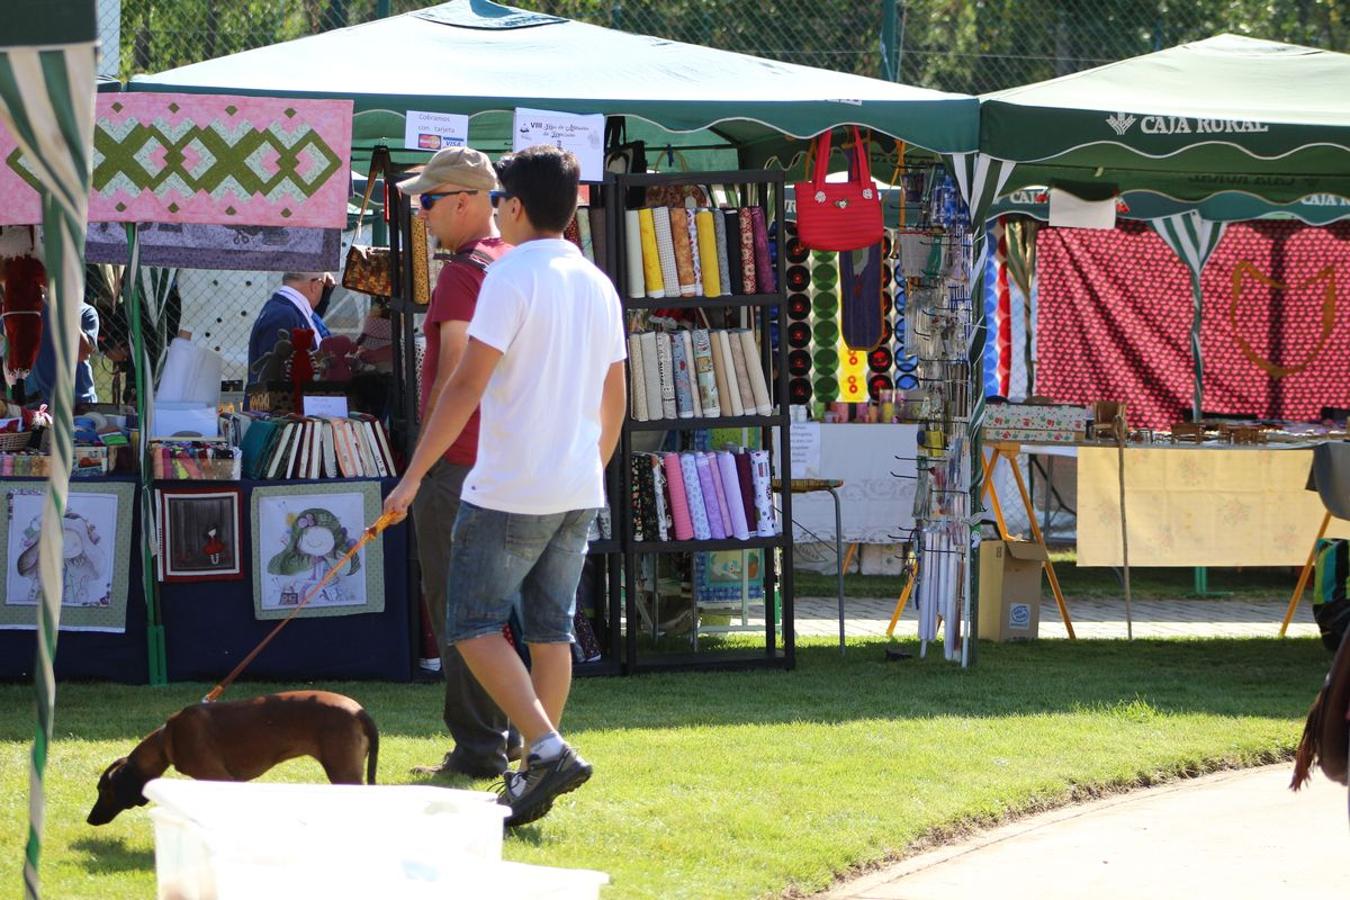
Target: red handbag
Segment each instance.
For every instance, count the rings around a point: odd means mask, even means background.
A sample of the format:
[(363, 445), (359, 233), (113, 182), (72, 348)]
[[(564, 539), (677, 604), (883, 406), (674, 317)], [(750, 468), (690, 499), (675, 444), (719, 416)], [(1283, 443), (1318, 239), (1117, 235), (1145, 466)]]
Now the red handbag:
[(826, 182), (831, 146), (831, 136), (828, 130), (820, 135), (816, 144), (813, 180), (795, 183), (798, 237), (808, 248), (825, 251), (845, 251), (861, 249), (881, 242), (884, 230), (881, 197), (871, 178), (867, 149), (856, 126), (852, 126), (855, 151), (849, 172), (849, 180), (842, 182)]

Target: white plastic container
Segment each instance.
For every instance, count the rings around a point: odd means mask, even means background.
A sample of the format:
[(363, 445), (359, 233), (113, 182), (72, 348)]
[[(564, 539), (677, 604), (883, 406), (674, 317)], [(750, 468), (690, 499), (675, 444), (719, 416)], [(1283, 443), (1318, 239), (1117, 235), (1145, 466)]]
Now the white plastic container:
[(157, 778), (145, 786), (144, 795), (160, 805), (150, 812), (156, 834), (156, 866), (160, 900), (237, 900), (247, 898), (323, 896), (327, 898), (445, 896), (462, 871), (500, 865), (503, 821), (508, 812), (490, 793), (419, 786), (358, 786), (232, 783)]

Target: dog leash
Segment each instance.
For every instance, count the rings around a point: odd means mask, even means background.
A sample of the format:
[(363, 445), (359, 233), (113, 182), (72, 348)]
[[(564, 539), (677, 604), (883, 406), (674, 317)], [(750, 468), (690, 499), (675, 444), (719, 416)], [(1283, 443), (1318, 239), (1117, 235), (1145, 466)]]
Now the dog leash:
[(203, 703), (215, 702), (233, 682), (272, 640), (299, 612), (315, 596), (334, 579), (339, 571), (367, 544), (394, 522), (393, 515), (385, 512), (372, 525), (365, 529), (360, 539), (328, 570), (320, 581), (305, 594), (298, 605), (223, 679), (213, 687), (203, 699)]

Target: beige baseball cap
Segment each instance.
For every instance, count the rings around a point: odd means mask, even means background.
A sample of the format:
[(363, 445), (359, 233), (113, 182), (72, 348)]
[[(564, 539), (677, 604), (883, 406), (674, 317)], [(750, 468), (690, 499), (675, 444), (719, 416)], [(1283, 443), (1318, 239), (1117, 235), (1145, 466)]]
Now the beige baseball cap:
[(399, 184), (399, 188), (404, 194), (413, 195), (431, 192), (441, 184), (452, 184), (468, 189), (489, 191), (498, 187), (495, 170), (488, 156), (480, 151), (467, 147), (449, 147), (438, 151), (416, 176)]

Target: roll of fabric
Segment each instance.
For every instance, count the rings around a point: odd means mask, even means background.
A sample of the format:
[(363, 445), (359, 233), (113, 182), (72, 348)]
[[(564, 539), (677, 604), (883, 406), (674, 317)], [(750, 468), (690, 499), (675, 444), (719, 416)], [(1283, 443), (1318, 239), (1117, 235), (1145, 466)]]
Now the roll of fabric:
[(580, 237), (580, 245), (583, 254), (588, 261), (596, 262), (589, 210), (585, 207), (579, 207), (576, 214), (576, 223)]
[(734, 403), (728, 388), (729, 383), (726, 378), (726, 374), (728, 362), (723, 357), (721, 344), (715, 330), (708, 333), (713, 366), (714, 380), (718, 396), (719, 415), (734, 415), (733, 409)]
[(643, 422), (648, 420), (648, 411), (646, 395), (646, 380), (642, 357), (642, 345), (641, 336), (637, 334), (630, 334), (628, 340), (630, 386), (632, 417), (635, 421)]
[(751, 329), (741, 329), (735, 333), (741, 344), (748, 371), (751, 389), (758, 415), (772, 415), (773, 406), (754, 333)]
[(693, 274), (698, 294), (703, 291), (702, 258), (700, 250), (695, 210), (691, 208), (686, 208), (685, 224), (692, 251)]
[(669, 296), (677, 296), (680, 292), (679, 270), (677, 266), (670, 219), (670, 210), (665, 207), (657, 207), (652, 210), (658, 255), (662, 272), (662, 276), (666, 291)]
[(690, 382), (693, 413), (696, 418), (704, 416), (697, 374), (695, 353), (691, 331), (687, 329), (680, 329), (679, 337), (683, 345), (685, 358), (687, 365), (687, 374)]
[(714, 223), (721, 295), (728, 295), (732, 293), (730, 279), (727, 236), (726, 216), (723, 210), (714, 208), (710, 212)]
[(750, 293), (745, 289), (744, 276), (744, 269), (742, 264), (741, 217), (740, 211), (735, 209), (725, 210), (725, 227), (727, 238), (727, 266), (730, 279), (731, 294), (740, 295)]
[(677, 333), (671, 336), (672, 362), (676, 407), (679, 418), (693, 418), (695, 414), (693, 404), (694, 386), (690, 377), (689, 359), (681, 334)]
[(740, 400), (744, 415), (755, 415), (757, 411), (757, 405), (754, 399), (747, 362), (745, 358), (743, 346), (738, 337), (732, 332), (722, 332), (727, 338)]
[(605, 212), (603, 207), (593, 207), (588, 209), (588, 216), (590, 223), (590, 228), (594, 250), (594, 257), (597, 264), (608, 271), (609, 263), (607, 256), (607, 241)]
[(635, 454), (629, 458), (629, 464), (631, 479), (631, 492), (630, 501), (632, 524), (632, 535), (634, 541), (641, 542), (655, 538), (645, 528), (646, 517), (644, 511), (644, 496), (642, 488), (642, 475), (643, 461), (640, 454)]
[(709, 529), (712, 539), (723, 540), (728, 536), (723, 524), (716, 493), (716, 483), (713, 477), (712, 469), (705, 454), (701, 453), (693, 453), (698, 474), (700, 487), (706, 509)]
[(696, 231), (702, 268), (701, 279), (703, 294), (708, 297), (720, 297), (722, 293), (716, 233), (712, 211), (708, 209), (700, 209), (695, 214)]
[(671, 520), (666, 500), (667, 488), (663, 458), (658, 454), (643, 455), (650, 469), (653, 481), (653, 496), (655, 507), (657, 534), (659, 540), (664, 542), (670, 540)]
[(645, 287), (647, 297), (655, 299), (664, 298), (666, 294), (656, 243), (654, 222), (651, 209), (644, 208), (638, 211), (641, 241), (640, 245)]
[(578, 218), (578, 214), (574, 214), (573, 218), (564, 229), (564, 239), (572, 243), (579, 249), (581, 248), (581, 239)]
[(774, 263), (770, 254), (766, 218), (764, 208), (756, 206), (751, 208), (757, 287), (759, 293), (769, 294), (776, 292), (776, 276)]
[(735, 454), (738, 482), (740, 486), (742, 501), (745, 511), (748, 528), (753, 528), (757, 535), (758, 529), (753, 477), (752, 472), (753, 467), (750, 455), (747, 451), (742, 451)]
[(736, 539), (747, 540), (749, 535), (746, 507), (742, 494), (734, 455), (728, 451), (720, 451), (716, 455), (720, 475), (732, 524), (731, 533)]
[(640, 511), (645, 539), (653, 541), (660, 540), (660, 530), (656, 500), (656, 489), (650, 454), (643, 453), (635, 454), (637, 482), (640, 495)]
[(625, 235), (624, 252), (626, 259), (626, 284), (630, 298), (640, 299), (645, 297), (645, 277), (643, 271), (642, 242), (639, 212), (635, 210), (626, 210), (624, 214)]
[(710, 526), (707, 514), (707, 510), (702, 493), (696, 460), (692, 453), (681, 453), (680, 463), (694, 538), (698, 540), (709, 540), (711, 536)]
[(733, 525), (731, 513), (728, 504), (724, 486), (722, 482), (720, 468), (716, 454), (712, 452), (706, 452), (702, 454), (707, 461), (718, 504), (722, 527), (725, 537), (729, 538), (733, 536)]
[(670, 213), (670, 221), (677, 271), (680, 296), (689, 297), (695, 296), (699, 289), (694, 266), (694, 249), (689, 240), (687, 212), (682, 208), (671, 208)]
[(657, 332), (658, 369), (663, 418), (668, 419), (678, 418), (674, 373), (672, 341), (670, 335), (664, 332)]
[(769, 454), (768, 450), (755, 450), (750, 453), (752, 467), (751, 471), (754, 484), (754, 495), (758, 535), (762, 537), (772, 537), (776, 535), (776, 530), (773, 511), (771, 485)]
[(755, 260), (754, 226), (752, 220), (752, 212), (750, 208), (744, 208), (739, 211), (739, 221), (741, 268), (744, 290), (744, 294), (757, 294), (758, 290)]
[(661, 386), (658, 341), (656, 332), (645, 332), (640, 335), (642, 363), (642, 372), (648, 419), (650, 421), (665, 418), (663, 410)]
[(743, 401), (733, 350), (733, 345), (726, 330), (718, 330), (713, 333), (717, 341), (723, 366), (723, 375), (726, 382), (726, 391), (725, 396), (730, 406), (732, 416), (742, 416), (747, 414)]
[(664, 453), (663, 460), (670, 499), (670, 511), (672, 516), (675, 539), (681, 541), (691, 540), (693, 536), (692, 522), (679, 454), (672, 452)]
[(721, 415), (720, 396), (716, 380), (709, 332), (704, 329), (695, 329), (691, 336), (694, 358), (694, 369), (702, 415), (706, 417), (717, 417)]

